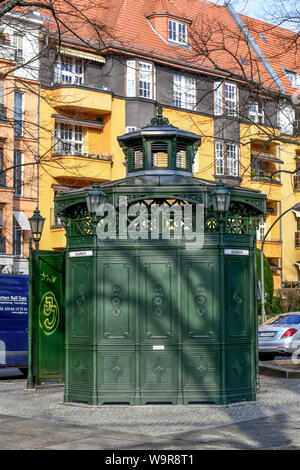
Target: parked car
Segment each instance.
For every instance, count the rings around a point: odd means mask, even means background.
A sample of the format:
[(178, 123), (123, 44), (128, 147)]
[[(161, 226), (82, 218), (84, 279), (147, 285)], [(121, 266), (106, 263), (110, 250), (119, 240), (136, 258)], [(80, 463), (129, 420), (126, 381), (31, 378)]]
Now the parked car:
[(260, 359), (273, 359), (277, 355), (285, 355), (294, 353), (298, 348), (300, 353), (300, 313), (292, 312), (284, 313), (270, 319), (258, 327), (258, 346)]

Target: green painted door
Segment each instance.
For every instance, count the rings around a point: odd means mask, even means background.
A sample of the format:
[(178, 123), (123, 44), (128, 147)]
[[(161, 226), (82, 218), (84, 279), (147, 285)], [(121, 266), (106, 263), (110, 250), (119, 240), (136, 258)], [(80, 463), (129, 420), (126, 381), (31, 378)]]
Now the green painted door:
[(33, 338), (35, 345), (33, 359), (33, 372), (35, 385), (44, 382), (55, 381), (60, 383), (64, 383), (64, 367), (65, 363), (64, 358), (64, 253), (40, 251), (34, 262), (33, 290), (34, 294), (33, 305)]

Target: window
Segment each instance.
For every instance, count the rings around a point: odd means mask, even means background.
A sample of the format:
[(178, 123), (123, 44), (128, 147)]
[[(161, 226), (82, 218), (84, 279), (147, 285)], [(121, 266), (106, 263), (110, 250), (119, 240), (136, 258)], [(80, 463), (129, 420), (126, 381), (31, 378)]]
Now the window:
[(15, 60), (18, 61), (22, 61), (23, 55), (23, 35), (18, 33), (14, 33), (12, 39), (12, 44), (15, 49)]
[(176, 143), (176, 168), (181, 169), (186, 169), (187, 167), (187, 159), (186, 144), (178, 143)]
[(215, 142), (215, 171), (217, 176), (221, 176), (223, 175), (235, 177), (239, 177), (239, 148), (237, 144), (231, 143)]
[(127, 96), (132, 97), (137, 96), (149, 99), (152, 99), (154, 96), (154, 70), (152, 64), (133, 60), (130, 60), (126, 62), (127, 68)]
[(4, 80), (1, 80), (0, 78), (0, 121), (6, 121), (6, 109), (4, 106)]
[(278, 124), (280, 128), (281, 132), (281, 133), (291, 135), (293, 134), (294, 130), (295, 111), (291, 105), (281, 105), (279, 110), (278, 113)]
[(84, 83), (84, 63), (83, 59), (78, 58), (70, 56), (61, 56), (60, 62), (56, 63), (55, 70), (55, 82), (65, 84), (80, 84)]
[(23, 192), (23, 162), (24, 164), (23, 157), (23, 152), (15, 149), (14, 154), (14, 195), (17, 196), (22, 196)]
[(3, 164), (3, 147), (0, 147), (0, 187), (5, 187), (6, 185), (6, 181), (4, 169)]
[(228, 82), (214, 82), (214, 111), (215, 115), (220, 115), (224, 114), (227, 116), (236, 116), (237, 112), (237, 89), (236, 85)]
[(256, 101), (254, 101), (249, 103), (249, 118), (252, 122), (257, 123), (263, 123), (264, 121), (264, 116), (263, 105), (260, 103)]
[(261, 38), (265, 41), (267, 41), (268, 40), (265, 34), (261, 32), (259, 34)]
[(196, 103), (196, 82), (195, 78), (189, 77), (188, 76), (175, 74), (173, 78), (173, 105), (182, 108), (191, 109), (195, 109)]
[(224, 144), (220, 142), (216, 142), (215, 147), (215, 157), (216, 175), (224, 175)]
[(134, 126), (127, 126), (126, 129), (126, 133), (130, 133), (136, 131), (136, 127)]
[(239, 176), (239, 169), (238, 165), (239, 165), (238, 151), (238, 147), (236, 144), (228, 143), (226, 147), (227, 147), (227, 175), (236, 177)]
[(55, 153), (62, 155), (66, 154), (77, 155), (83, 155), (83, 130), (82, 126), (64, 123), (56, 123), (55, 130), (55, 142), (54, 149)]
[(168, 144), (165, 142), (159, 142), (159, 141), (151, 144), (151, 167), (168, 167)]
[(22, 230), (20, 226), (16, 220), (14, 216), (13, 219), (13, 254), (17, 256), (21, 256), (22, 254)]
[(288, 79), (293, 87), (297, 87), (300, 86), (300, 81), (296, 71), (285, 69), (284, 70), (285, 74)]
[(187, 44), (187, 28), (186, 24), (171, 20), (169, 20), (168, 25), (168, 39), (171, 41), (176, 42), (182, 44)]
[(4, 104), (4, 80), (2, 79), (0, 79), (0, 109)]
[(256, 233), (257, 239), (258, 241), (262, 241), (265, 235), (266, 231), (266, 224), (263, 219), (261, 220), (260, 220)]
[(14, 135), (18, 137), (23, 136), (23, 128), (24, 122), (23, 124), (24, 114), (24, 100), (23, 93), (17, 92), (15, 92), (14, 95)]
[(6, 253), (5, 240), (5, 238), (2, 233), (3, 223), (3, 210), (4, 209), (0, 208), (0, 253)]

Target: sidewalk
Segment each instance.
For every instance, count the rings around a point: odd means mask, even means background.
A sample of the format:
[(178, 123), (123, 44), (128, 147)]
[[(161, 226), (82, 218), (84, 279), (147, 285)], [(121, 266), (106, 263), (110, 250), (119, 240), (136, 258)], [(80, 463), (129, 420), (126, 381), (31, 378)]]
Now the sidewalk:
[(229, 405), (195, 405), (179, 406), (165, 405), (129, 406), (120, 405), (94, 406), (63, 403), (63, 386), (53, 385), (45, 386), (33, 391), (25, 391), (26, 380), (0, 380), (0, 449), (60, 449), (73, 450), (77, 449), (132, 450), (150, 450), (253, 449), (300, 449), (300, 380), (263, 377), (256, 402), (246, 402)]

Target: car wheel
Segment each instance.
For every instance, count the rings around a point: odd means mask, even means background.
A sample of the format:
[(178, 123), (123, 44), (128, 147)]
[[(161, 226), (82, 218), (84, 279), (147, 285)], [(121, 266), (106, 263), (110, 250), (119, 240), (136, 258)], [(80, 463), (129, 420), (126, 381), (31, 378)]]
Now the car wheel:
[(26, 377), (24, 378), (27, 378), (28, 372), (28, 368), (19, 368), (20, 372)]
[(275, 360), (273, 359), (275, 358), (277, 354), (275, 353), (259, 353), (259, 359), (263, 361), (271, 360)]

